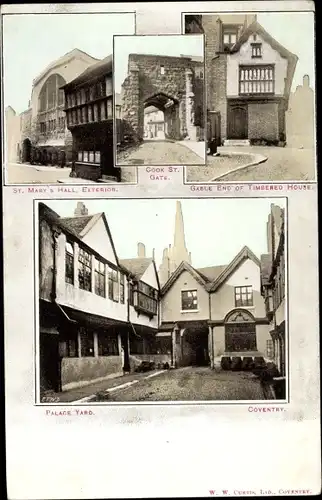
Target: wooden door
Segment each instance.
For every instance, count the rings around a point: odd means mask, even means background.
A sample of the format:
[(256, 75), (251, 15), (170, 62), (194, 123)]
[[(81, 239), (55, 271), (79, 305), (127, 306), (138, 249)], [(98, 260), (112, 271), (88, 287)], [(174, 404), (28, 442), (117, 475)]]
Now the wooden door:
[(229, 130), (228, 139), (247, 139), (248, 132), (247, 117), (247, 106), (232, 106), (229, 108), (228, 123), (228, 132)]

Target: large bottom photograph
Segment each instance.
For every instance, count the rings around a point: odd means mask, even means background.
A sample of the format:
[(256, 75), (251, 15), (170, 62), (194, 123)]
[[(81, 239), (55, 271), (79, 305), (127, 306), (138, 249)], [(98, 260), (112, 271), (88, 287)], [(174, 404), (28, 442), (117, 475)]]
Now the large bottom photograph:
[(287, 198), (261, 198), (180, 199), (93, 199), (35, 200), (35, 248), (36, 318), (36, 404), (66, 403), (138, 403), (239, 402), (287, 399), (288, 364), (287, 359), (287, 259), (286, 238)]

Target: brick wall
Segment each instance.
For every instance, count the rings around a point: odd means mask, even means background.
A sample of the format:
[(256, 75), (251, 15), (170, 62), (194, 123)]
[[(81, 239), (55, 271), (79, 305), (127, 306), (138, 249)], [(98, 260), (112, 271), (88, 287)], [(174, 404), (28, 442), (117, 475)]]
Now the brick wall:
[(249, 103), (248, 108), (248, 137), (250, 140), (259, 139), (257, 140), (264, 139), (268, 141), (279, 141), (279, 124), (278, 103), (258, 103)]
[(211, 79), (212, 85), (209, 90), (210, 94), (208, 98), (207, 105), (208, 109), (214, 111), (220, 112), (221, 118), (221, 137), (226, 139), (227, 121), (227, 112), (226, 83), (227, 55), (221, 54), (212, 61), (211, 74)]

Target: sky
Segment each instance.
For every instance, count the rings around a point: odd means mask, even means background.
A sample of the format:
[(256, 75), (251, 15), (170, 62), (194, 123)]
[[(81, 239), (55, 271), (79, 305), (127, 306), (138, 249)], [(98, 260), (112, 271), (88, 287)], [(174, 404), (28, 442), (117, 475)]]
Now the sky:
[[(267, 251), (266, 226), (271, 204), (274, 203), (285, 209), (285, 198), (261, 198), (225, 199), (185, 199), (181, 200), (186, 240), (186, 245), (192, 256), (192, 265), (196, 268), (228, 264), (246, 244), (258, 257)], [(137, 200), (82, 200), (88, 209), (90, 215), (101, 212), (105, 212), (117, 253), (120, 259), (137, 257), (137, 242), (143, 242), (146, 247), (146, 256), (150, 257), (154, 247), (157, 266), (161, 263), (163, 249), (173, 243), (176, 205), (176, 200), (170, 199)], [(47, 200), (46, 204), (63, 217), (72, 217), (78, 200)]]
[(37, 76), (51, 63), (75, 48), (79, 49), (96, 58), (101, 59), (113, 53), (113, 34), (135, 34), (135, 19), (134, 14), (100, 14), (61, 14), (13, 15), (3, 16), (4, 72), (5, 77), (4, 86), (4, 107), (11, 105), (18, 114), (26, 109), (31, 96), (32, 84), (33, 79)]
[[(26, 109), (30, 98), (33, 79), (50, 63), (76, 47), (97, 58), (103, 58), (112, 53), (113, 49), (113, 34), (134, 34), (134, 14), (104, 14), (55, 14), (3, 15), (4, 62), (4, 107), (10, 105), (19, 113)], [(304, 73), (310, 75), (311, 87), (314, 87), (314, 18), (312, 13), (302, 12), (258, 14), (257, 19), (272, 36), (293, 53), (297, 54), (299, 58), (293, 81), (292, 90), (302, 83)], [(143, 19), (148, 30), (151, 25), (160, 26), (167, 33), (180, 31), (181, 16), (169, 15), (168, 11), (161, 7), (157, 14), (148, 12)], [(177, 53), (184, 53), (191, 52), (193, 48), (185, 45), (184, 50), (179, 49), (177, 42), (168, 44), (168, 49)], [(145, 53), (151, 48), (145, 43)], [(137, 15), (137, 22), (142, 18)]]
[(192, 35), (188, 37), (181, 35), (168, 35), (164, 36), (161, 35), (157, 36), (132, 36), (128, 37), (118, 36), (114, 38), (114, 79), (116, 92), (120, 93), (122, 84), (128, 73), (128, 57), (130, 53), (176, 56), (187, 55), (191, 55), (200, 57), (204, 57), (204, 44), (202, 35)]

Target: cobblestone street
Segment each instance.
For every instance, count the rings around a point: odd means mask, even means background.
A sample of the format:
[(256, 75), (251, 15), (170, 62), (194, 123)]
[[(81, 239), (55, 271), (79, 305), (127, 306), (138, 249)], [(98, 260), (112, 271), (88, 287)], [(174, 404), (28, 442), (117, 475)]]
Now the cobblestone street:
[(7, 174), (4, 181), (8, 184), (36, 184), (40, 183), (42, 184), (55, 183), (62, 179), (68, 179), (71, 169), (69, 168), (43, 167), (32, 166), (27, 164), (9, 163), (7, 167)]
[(117, 161), (118, 165), (124, 164), (141, 165), (187, 165), (192, 164), (196, 165), (205, 163), (204, 162), (203, 158), (198, 155), (187, 147), (178, 143), (167, 141), (157, 141), (147, 141), (135, 148), (117, 154)]
[(162, 373), (155, 377), (147, 379), (141, 380), (135, 385), (108, 394), (106, 401), (124, 402), (131, 401), (201, 401), (222, 401), (263, 400), (264, 396), (258, 380), (251, 373), (243, 372), (217, 372), (207, 367), (186, 367)]

